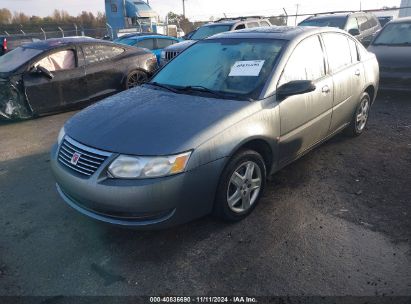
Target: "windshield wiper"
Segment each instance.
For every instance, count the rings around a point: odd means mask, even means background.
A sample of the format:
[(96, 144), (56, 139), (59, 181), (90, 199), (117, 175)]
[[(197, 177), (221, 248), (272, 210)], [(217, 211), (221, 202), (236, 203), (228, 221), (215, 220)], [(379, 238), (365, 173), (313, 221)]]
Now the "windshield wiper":
[(178, 94), (179, 92), (178, 90), (170, 86), (158, 83), (159, 82), (150, 82), (146, 83), (146, 84), (162, 88)]
[(213, 90), (203, 86), (199, 86), (195, 85), (197, 86), (187, 86), (179, 88), (178, 89), (178, 90), (185, 91), (193, 91), (206, 92), (212, 94), (221, 98), (225, 98), (228, 97), (224, 94)]

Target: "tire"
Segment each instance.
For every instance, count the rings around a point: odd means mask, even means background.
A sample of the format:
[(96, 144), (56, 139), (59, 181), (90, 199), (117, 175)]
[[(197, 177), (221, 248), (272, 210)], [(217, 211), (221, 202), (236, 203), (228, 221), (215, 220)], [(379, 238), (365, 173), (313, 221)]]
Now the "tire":
[(127, 90), (140, 85), (144, 83), (148, 80), (148, 75), (144, 71), (136, 70), (129, 73), (126, 79), (125, 85), (125, 89)]
[(363, 133), (366, 128), (368, 121), (369, 113), (371, 106), (371, 99), (368, 93), (364, 92), (361, 96), (360, 101), (358, 104), (354, 113), (351, 121), (345, 132), (347, 136), (355, 137), (359, 136)]
[[(252, 150), (242, 150), (234, 155), (226, 166), (221, 176), (216, 195), (213, 213), (216, 216), (224, 220), (233, 222), (241, 220), (249, 215), (254, 209), (259, 201), (264, 189), (266, 180), (266, 167), (262, 156), (258, 153)], [(251, 172), (251, 179), (249, 174)]]

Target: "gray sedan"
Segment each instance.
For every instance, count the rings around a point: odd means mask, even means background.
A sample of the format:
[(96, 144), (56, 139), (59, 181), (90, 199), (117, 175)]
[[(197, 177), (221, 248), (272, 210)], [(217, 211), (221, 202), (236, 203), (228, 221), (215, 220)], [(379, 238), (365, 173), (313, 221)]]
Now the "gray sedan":
[(186, 222), (211, 213), (229, 221), (238, 221), (249, 215), (256, 206), (263, 192), (267, 177), (303, 155), (319, 144), (343, 130), (355, 137), (364, 132), (371, 106), (377, 94), (379, 73), (377, 59), (350, 35), (338, 29), (287, 27), (272, 27), (223, 33), (196, 43), (177, 57), (164, 68), (147, 84), (111, 97), (82, 111), (70, 119), (62, 129), (51, 153), (53, 170), (60, 195), (71, 207), (92, 218), (111, 224), (141, 228), (162, 228)]

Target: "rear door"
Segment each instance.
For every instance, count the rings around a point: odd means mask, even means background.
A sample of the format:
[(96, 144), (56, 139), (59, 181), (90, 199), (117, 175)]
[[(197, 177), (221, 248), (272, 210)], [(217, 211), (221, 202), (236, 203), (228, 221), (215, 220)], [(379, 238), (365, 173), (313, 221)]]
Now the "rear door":
[(89, 44), (82, 45), (82, 48), (85, 60), (86, 68), (86, 75), (89, 98), (94, 100), (107, 96), (124, 89), (124, 85), (123, 81), (126, 75), (124, 75), (124, 63), (121, 62), (122, 55), (125, 51), (125, 49), (119, 46), (113, 44), (97, 43)]
[(286, 163), (293, 159), (327, 136), (331, 120), (331, 116), (334, 90), (332, 78), (326, 72), (325, 58), (322, 46), (320, 42), (319, 36), (315, 35), (305, 39), (297, 45), (289, 59), (280, 79), (278, 86), (296, 80), (309, 80), (313, 81), (316, 87), (315, 91), (299, 95), (291, 96), (280, 102), (280, 122), (281, 126), (280, 139), (280, 163)]
[(87, 88), (85, 69), (83, 64), (82, 55), (75, 46), (62, 48), (48, 52), (31, 64), (31, 68), (40, 65), (47, 69), (55, 76), (51, 80), (44, 75), (27, 71), (23, 76), (25, 91), (30, 104), (34, 112), (38, 114), (56, 111), (61, 108), (68, 107), (87, 100), (88, 95)]
[(342, 33), (324, 33), (322, 36), (326, 51), (329, 65), (329, 71), (333, 79), (334, 95), (332, 121), (330, 128), (330, 132), (334, 132), (344, 127), (352, 120), (353, 110), (358, 102), (364, 86), (365, 81), (364, 74), (364, 69), (362, 64), (359, 60), (356, 43), (353, 39)]

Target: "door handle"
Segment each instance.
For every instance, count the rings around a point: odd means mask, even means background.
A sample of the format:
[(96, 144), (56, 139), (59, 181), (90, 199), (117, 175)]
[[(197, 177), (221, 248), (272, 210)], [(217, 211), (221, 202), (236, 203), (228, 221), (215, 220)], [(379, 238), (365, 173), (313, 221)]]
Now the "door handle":
[(356, 70), (355, 73), (356, 76), (360, 76), (361, 75), (360, 70)]
[(328, 85), (326, 85), (322, 88), (322, 92), (325, 93), (329, 93), (330, 91), (330, 89)]

